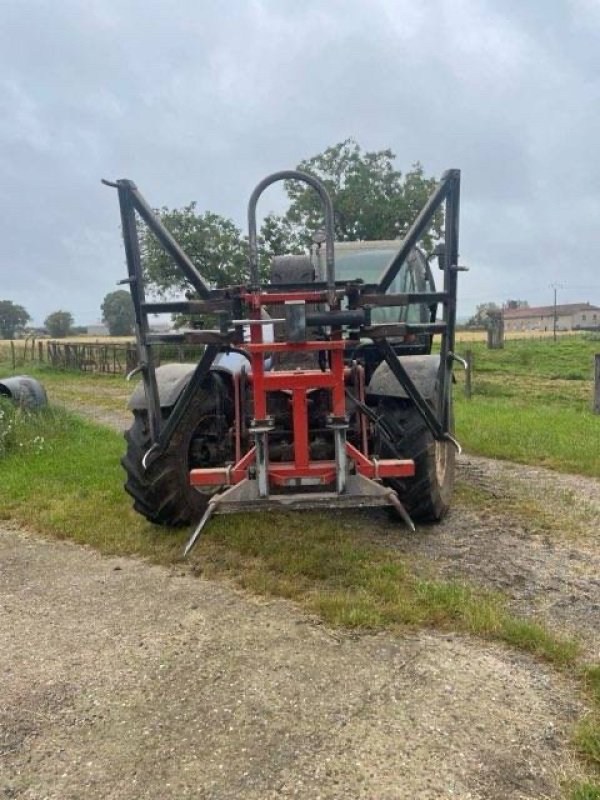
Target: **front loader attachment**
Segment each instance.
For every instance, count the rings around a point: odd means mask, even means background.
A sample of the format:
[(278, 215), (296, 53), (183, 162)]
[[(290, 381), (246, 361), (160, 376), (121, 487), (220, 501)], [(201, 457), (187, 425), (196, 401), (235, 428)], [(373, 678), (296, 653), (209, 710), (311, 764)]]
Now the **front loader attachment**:
[[(271, 175), (255, 188), (248, 207), (249, 249), (249, 284), (212, 290), (130, 181), (108, 184), (118, 188), (131, 292), (135, 309), (139, 367), (145, 389), (148, 444), (140, 469), (158, 473), (161, 459), (172, 456), (173, 444), (201, 392), (214, 396), (213, 428), (202, 418), (202, 431), (180, 458), (187, 459), (189, 485), (205, 497), (202, 517), (186, 547), (188, 553), (211, 514), (262, 508), (340, 508), (389, 505), (414, 529), (400, 496), (403, 485), (415, 476), (415, 461), (402, 447), (402, 430), (373, 409), (366, 392), (365, 365), (356, 357), (357, 343), (370, 342), (380, 364), (385, 361), (406, 400), (417, 411), (432, 441), (455, 444), (450, 431), (450, 396), (455, 327), (458, 241), (459, 171), (447, 172), (376, 283), (356, 279), (336, 280), (333, 205), (323, 184), (312, 176), (291, 169)], [(262, 192), (275, 181), (296, 180), (309, 184), (320, 196), (324, 215), (325, 275), (300, 283), (285, 280), (285, 260), (277, 259), (277, 282), (261, 282), (255, 209)], [(387, 290), (442, 203), (445, 207), (445, 244), (439, 251), (444, 277), (443, 291), (391, 293)], [(136, 214), (144, 221), (187, 278), (198, 299), (164, 303), (146, 302)], [(164, 341), (205, 345), (204, 353), (176, 401), (166, 414), (161, 402), (153, 355), (153, 344)], [(423, 334), (441, 334), (440, 356), (435, 403), (425, 396), (398, 357), (400, 344)], [(207, 315), (218, 320), (218, 327), (157, 335), (149, 332), (148, 313)], [(372, 319), (373, 307), (404, 307), (418, 303), (443, 307), (442, 320), (417, 323), (405, 321), (379, 324)], [(311, 262), (295, 256), (294, 268), (312, 272)], [(230, 367), (230, 354), (236, 354), (237, 368)]]

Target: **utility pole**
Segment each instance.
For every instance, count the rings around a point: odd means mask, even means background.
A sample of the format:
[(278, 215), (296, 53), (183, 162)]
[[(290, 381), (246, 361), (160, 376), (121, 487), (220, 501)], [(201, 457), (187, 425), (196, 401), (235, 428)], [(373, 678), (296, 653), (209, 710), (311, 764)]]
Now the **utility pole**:
[(557, 290), (563, 288), (562, 284), (556, 283), (552, 283), (549, 288), (553, 289), (554, 293), (553, 314), (553, 341), (556, 342), (557, 338)]

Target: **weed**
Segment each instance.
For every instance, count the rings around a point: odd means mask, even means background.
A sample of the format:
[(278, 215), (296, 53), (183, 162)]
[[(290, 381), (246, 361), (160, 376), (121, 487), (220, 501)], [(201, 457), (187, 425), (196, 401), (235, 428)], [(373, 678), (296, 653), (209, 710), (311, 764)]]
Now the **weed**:
[(600, 800), (600, 784), (587, 782), (584, 782), (572, 787), (569, 796), (569, 800)]
[(17, 406), (8, 399), (0, 398), (0, 458), (6, 457), (11, 453), (25, 453), (40, 454), (45, 446), (45, 439), (44, 432), (49, 425), (53, 427), (56, 421), (52, 412), (47, 409), (43, 409), (36, 411), (31, 411)]
[(596, 709), (585, 716), (577, 723), (573, 739), (576, 749), (580, 756), (587, 761), (597, 769), (600, 769), (600, 712)]

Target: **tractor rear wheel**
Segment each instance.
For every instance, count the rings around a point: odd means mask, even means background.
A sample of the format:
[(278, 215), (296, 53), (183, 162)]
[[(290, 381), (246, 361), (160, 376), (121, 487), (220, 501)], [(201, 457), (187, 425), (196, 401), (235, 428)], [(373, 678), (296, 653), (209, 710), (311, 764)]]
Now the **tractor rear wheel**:
[[(144, 456), (151, 446), (147, 410), (135, 410), (132, 426), (124, 433), (128, 448), (121, 461), (126, 473), (125, 489), (132, 498), (134, 509), (156, 525), (179, 526), (188, 524), (201, 516), (207, 505), (210, 495), (198, 491), (189, 485), (189, 471), (194, 466), (203, 466), (206, 459), (198, 456), (198, 451), (202, 449), (202, 441), (197, 438), (215, 417), (215, 403), (205, 392), (199, 392), (192, 402), (172, 438), (167, 450), (157, 458), (145, 470), (142, 464)], [(163, 409), (163, 417), (168, 417), (170, 409)]]
[(397, 493), (402, 503), (412, 518), (418, 521), (439, 521), (444, 517), (449, 509), (454, 486), (456, 449), (451, 442), (436, 440), (416, 408), (407, 401), (397, 400), (392, 403), (388, 400), (385, 413), (393, 418), (395, 426), (402, 429), (402, 439), (397, 444), (398, 448), (405, 457), (413, 459), (415, 464), (415, 476), (404, 480), (391, 479), (388, 483)]

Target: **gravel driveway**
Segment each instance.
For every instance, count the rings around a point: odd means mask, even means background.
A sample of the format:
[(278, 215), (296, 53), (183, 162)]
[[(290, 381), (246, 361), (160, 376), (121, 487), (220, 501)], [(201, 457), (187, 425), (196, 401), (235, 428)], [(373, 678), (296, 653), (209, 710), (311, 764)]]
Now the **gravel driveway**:
[(5, 526), (0, 532), (0, 603), (3, 623), (0, 632), (0, 797), (36, 800), (214, 798), (409, 798), (558, 798), (560, 780), (578, 773), (563, 743), (580, 708), (570, 689), (553, 670), (506, 649), (460, 637), (433, 634), (352, 636), (329, 631), (285, 601), (262, 601), (225, 585), (131, 559), (108, 558), (69, 543), (43, 539)]

